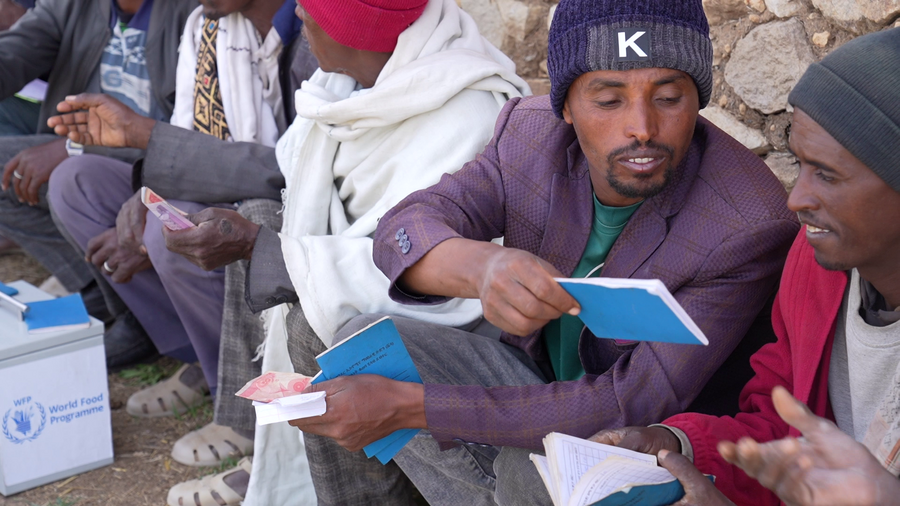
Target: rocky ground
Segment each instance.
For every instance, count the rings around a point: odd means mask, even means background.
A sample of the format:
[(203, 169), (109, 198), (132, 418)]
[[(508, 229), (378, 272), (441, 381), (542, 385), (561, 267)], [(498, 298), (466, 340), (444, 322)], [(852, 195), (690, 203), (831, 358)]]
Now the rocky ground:
[[(127, 397), (140, 388), (172, 373), (180, 364), (170, 359), (163, 359), (154, 364), (109, 375), (110, 401), (111, 405), (115, 462), (109, 466), (5, 498), (0, 495), (0, 506), (158, 506), (164, 504), (168, 489), (176, 483), (219, 471), (219, 468), (190, 468), (171, 461), (170, 454), (171, 446), (179, 437), (210, 422), (212, 418), (212, 404), (208, 402), (186, 414), (176, 418), (139, 419), (128, 415), (124, 408)], [(38, 286), (49, 275), (40, 265), (24, 254), (0, 256), (0, 281), (7, 282), (23, 279)], [(232, 467), (236, 462), (227, 462), (223, 467)]]

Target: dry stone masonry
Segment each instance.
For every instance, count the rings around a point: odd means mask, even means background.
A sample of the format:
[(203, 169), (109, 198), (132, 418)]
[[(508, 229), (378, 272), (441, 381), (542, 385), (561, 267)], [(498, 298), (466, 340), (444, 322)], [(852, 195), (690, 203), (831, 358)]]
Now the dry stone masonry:
[[(819, 60), (835, 48), (860, 35), (900, 26), (900, 0), (702, 0), (710, 25), (714, 51), (714, 89), (710, 105), (701, 114), (761, 156), (788, 189), (792, 187), (797, 173), (795, 159), (787, 152), (789, 135), (790, 111), (786, 96), (810, 63)], [(547, 94), (550, 88), (546, 64), (548, 31), (557, 0), (457, 0), (458, 4), (474, 17), (485, 37), (511, 57), (536, 94)]]

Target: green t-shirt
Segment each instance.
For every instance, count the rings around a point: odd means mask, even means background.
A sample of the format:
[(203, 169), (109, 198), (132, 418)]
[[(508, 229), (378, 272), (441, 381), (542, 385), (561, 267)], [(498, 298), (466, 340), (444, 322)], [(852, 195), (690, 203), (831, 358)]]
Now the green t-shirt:
[[(642, 202), (626, 207), (610, 207), (603, 205), (594, 195), (594, 216), (592, 228), (585, 250), (579, 263), (572, 274), (572, 278), (598, 277), (603, 263), (616, 240), (633, 214), (640, 206)], [(550, 322), (543, 328), (543, 334), (555, 375), (559, 381), (578, 380), (585, 373), (578, 354), (578, 343), (584, 324), (578, 317), (565, 314), (560, 318)]]

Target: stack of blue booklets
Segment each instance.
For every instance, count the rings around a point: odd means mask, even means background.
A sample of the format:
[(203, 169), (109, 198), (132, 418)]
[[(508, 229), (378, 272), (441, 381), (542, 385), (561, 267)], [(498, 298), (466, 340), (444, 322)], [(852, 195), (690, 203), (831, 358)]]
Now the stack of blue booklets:
[[(310, 382), (314, 384), (342, 376), (350, 376), (358, 374), (374, 374), (398, 381), (422, 383), (422, 380), (394, 324), (389, 317), (385, 317), (354, 334), (321, 354), (316, 359), (322, 371)], [(363, 448), (368, 458), (375, 457), (383, 464), (387, 463), (418, 433), (420, 429), (401, 429)]]
[(671, 294), (659, 279), (605, 278), (557, 278), (560, 285), (582, 306), (579, 316), (595, 337), (633, 341), (646, 341), (667, 343), (708, 345), (708, 340), (700, 329)]

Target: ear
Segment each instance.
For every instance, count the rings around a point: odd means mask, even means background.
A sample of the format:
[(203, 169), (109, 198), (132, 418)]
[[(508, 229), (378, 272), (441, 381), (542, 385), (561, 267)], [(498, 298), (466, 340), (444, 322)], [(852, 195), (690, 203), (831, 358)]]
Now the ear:
[(562, 112), (564, 121), (571, 126), (573, 123), (572, 115), (571, 113), (569, 103), (569, 95), (567, 94), (564, 104)]

